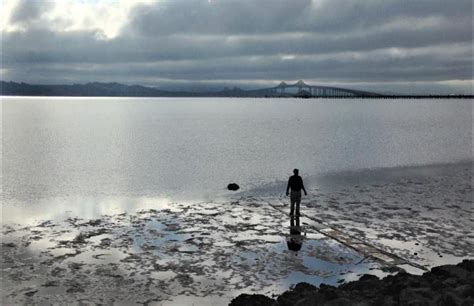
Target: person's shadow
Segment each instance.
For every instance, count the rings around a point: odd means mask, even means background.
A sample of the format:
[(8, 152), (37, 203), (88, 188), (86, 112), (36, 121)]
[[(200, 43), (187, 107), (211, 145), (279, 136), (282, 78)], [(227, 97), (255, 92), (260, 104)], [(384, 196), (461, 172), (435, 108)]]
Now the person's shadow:
[(289, 250), (298, 252), (301, 248), (303, 243), (303, 238), (301, 234), (300, 218), (299, 216), (295, 217), (292, 216), (290, 219), (290, 235), (287, 239), (287, 246)]

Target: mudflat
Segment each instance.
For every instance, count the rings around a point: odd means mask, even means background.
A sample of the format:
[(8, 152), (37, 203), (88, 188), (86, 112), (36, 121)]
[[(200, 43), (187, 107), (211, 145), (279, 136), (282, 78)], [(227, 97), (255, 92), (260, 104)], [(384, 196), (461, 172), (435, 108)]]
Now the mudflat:
[[(383, 169), (360, 173), (340, 173), (348, 181), (342, 186), (317, 185), (308, 190), (309, 194), (303, 201), (298, 240), (302, 244), (299, 252), (288, 249), (288, 241), (296, 236), (290, 229), (288, 198), (276, 196), (254, 196), (252, 191), (245, 190), (226, 200), (189, 203), (169, 203), (166, 207), (146, 208), (131, 212), (100, 214), (92, 219), (68, 214), (62, 219), (41, 220), (33, 224), (10, 223), (2, 225), (2, 302), (7, 303), (69, 303), (76, 302), (130, 304), (134, 303), (179, 304), (226, 304), (239, 295), (257, 293), (275, 297), (293, 285), (302, 282), (318, 285), (323, 283), (334, 286), (356, 280), (366, 273), (382, 277), (404, 271), (421, 274), (438, 264), (455, 264), (473, 255), (472, 215), (472, 163), (459, 163), (434, 167), (408, 167), (404, 169)], [(401, 260), (394, 262), (382, 256), (372, 256), (370, 247)], [(331, 233), (340, 233), (346, 239), (337, 239)]]

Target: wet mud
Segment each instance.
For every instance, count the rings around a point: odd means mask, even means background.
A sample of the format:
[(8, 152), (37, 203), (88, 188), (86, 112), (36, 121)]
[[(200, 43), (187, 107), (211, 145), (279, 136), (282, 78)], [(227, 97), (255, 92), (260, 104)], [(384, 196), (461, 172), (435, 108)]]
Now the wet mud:
[(72, 302), (129, 304), (172, 303), (181, 297), (207, 298), (209, 302), (226, 303), (242, 292), (264, 292), (268, 294), (279, 294), (290, 285), (302, 279), (312, 283), (328, 282), (335, 283), (355, 278), (371, 269), (380, 269), (380, 263), (365, 258), (353, 250), (322, 235), (313, 232), (303, 224), (299, 238), (303, 248), (297, 252), (288, 249), (287, 242), (291, 237), (289, 220), (287, 216), (256, 199), (243, 198), (229, 203), (196, 203), (192, 206), (176, 203), (172, 209), (155, 210), (150, 209), (131, 214), (104, 215), (96, 219), (67, 218), (61, 222), (44, 221), (32, 226), (3, 225), (2, 234), (2, 300), (6, 303), (68, 303)]
[[(359, 279), (363, 274), (370, 273), (382, 277), (395, 274), (403, 270), (420, 274), (425, 271), (413, 271), (412, 266), (392, 265), (354, 247), (358, 240), (429, 269), (436, 265), (457, 263), (464, 259), (473, 257), (474, 239), (472, 228), (474, 209), (472, 202), (472, 165), (446, 173), (370, 183), (362, 182), (331, 189), (315, 187), (308, 188), (309, 196), (303, 199), (299, 227), (296, 232), (287, 214), (289, 207), (287, 197), (259, 197), (245, 191), (232, 195), (232, 199), (191, 203), (171, 203), (165, 207), (97, 215), (93, 218), (85, 218), (80, 215), (67, 214), (53, 220), (39, 220), (29, 224), (3, 223), (1, 234), (1, 299), (4, 304), (63, 304), (74, 303), (181, 305), (196, 304), (223, 305), (241, 294), (263, 294), (272, 299), (297, 283), (340, 285)], [(325, 235), (325, 228), (332, 228), (355, 240), (347, 239), (342, 243)]]
[(305, 210), (309, 218), (331, 226), (349, 235), (396, 255), (429, 268), (434, 266), (448, 263), (455, 264), (466, 258), (474, 258), (474, 238), (473, 229), (474, 215), (472, 173), (472, 164), (453, 165), (453, 168), (429, 175), (406, 178), (389, 182), (354, 185), (329, 192), (317, 191), (305, 201)]

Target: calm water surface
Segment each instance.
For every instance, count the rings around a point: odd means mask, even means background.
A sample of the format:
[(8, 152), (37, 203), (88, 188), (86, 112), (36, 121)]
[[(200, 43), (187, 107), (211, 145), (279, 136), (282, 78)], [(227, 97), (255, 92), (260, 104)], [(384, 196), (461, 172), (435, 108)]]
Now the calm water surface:
[[(184, 199), (197, 200), (209, 200), (231, 194), (226, 190), (227, 183), (236, 182), (246, 191), (253, 190), (257, 193), (281, 193), (291, 169), (298, 167), (309, 185), (323, 175), (349, 170), (447, 163), (472, 159), (472, 100), (311, 100), (275, 99), (170, 98), (2, 98), (2, 166), (3, 200), (5, 205), (32, 207), (32, 216), (45, 207), (39, 203), (62, 203), (71, 209), (80, 206), (92, 211), (80, 211), (84, 215), (101, 213), (107, 207), (123, 208), (153, 200), (154, 206), (159, 199), (167, 203)], [(101, 208), (94, 207), (100, 201)]]

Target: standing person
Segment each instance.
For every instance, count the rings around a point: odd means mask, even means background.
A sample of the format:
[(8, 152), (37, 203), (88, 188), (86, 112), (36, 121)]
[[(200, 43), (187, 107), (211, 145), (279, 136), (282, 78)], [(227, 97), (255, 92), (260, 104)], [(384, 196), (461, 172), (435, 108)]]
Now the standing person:
[(298, 168), (293, 170), (294, 175), (289, 178), (286, 191), (286, 193), (287, 197), (290, 193), (290, 189), (291, 189), (291, 193), (290, 197), (291, 207), (290, 216), (294, 215), (295, 205), (296, 203), (296, 216), (300, 216), (300, 206), (302, 194), (301, 196), (301, 190), (303, 190), (305, 195), (307, 195), (307, 193), (304, 186), (302, 177), (299, 176), (299, 172)]

